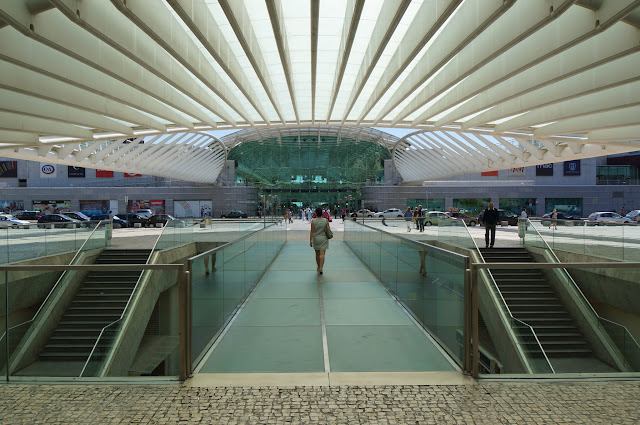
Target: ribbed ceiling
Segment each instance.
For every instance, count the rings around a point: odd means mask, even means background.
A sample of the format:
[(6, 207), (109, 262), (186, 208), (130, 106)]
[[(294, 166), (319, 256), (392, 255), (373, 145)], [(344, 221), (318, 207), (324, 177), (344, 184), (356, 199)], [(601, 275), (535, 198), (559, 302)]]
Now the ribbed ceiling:
[(0, 6), (0, 147), (36, 146), (147, 135), (220, 129), (281, 128), (318, 126), (391, 127), (431, 130), (485, 131), (553, 141), (578, 140), (589, 143), (639, 140), (640, 132), (640, 0), (278, 0), (6, 0)]

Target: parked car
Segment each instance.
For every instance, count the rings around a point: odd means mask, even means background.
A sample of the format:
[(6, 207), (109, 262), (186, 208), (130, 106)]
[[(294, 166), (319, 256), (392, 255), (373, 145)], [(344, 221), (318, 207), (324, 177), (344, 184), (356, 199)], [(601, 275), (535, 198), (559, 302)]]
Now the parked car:
[(83, 226), (87, 225), (76, 219), (74, 219), (62, 214), (49, 214), (41, 216), (38, 220), (38, 228), (44, 228), (46, 223), (53, 223), (55, 227), (66, 227)]
[[(581, 221), (582, 221), (580, 217), (578, 217), (558, 212), (557, 215), (557, 220), (571, 220), (569, 221), (560, 222), (567, 226), (573, 226), (582, 224)], [(553, 213), (547, 213), (542, 216), (541, 224), (544, 226), (550, 226), (552, 223), (551, 217)]]
[(222, 218), (246, 218), (249, 216), (241, 211), (236, 210), (222, 215)]
[(183, 227), (187, 224), (183, 220), (179, 220), (172, 216), (168, 214), (157, 214), (150, 217), (146, 224), (147, 227), (156, 227), (157, 224), (162, 224), (164, 227), (169, 222), (175, 222), (174, 225), (176, 227)]
[(91, 221), (91, 218), (81, 212), (66, 212), (61, 214), (71, 218), (81, 221)]
[(618, 224), (631, 223), (631, 218), (623, 217), (616, 213), (610, 212), (594, 212), (588, 216), (588, 220), (590, 224), (595, 225)]
[(21, 220), (38, 220), (42, 215), (43, 214), (39, 211), (22, 211), (13, 215), (15, 218)]
[(626, 214), (625, 217), (630, 219), (632, 222), (636, 222), (637, 223), (640, 219), (640, 210), (633, 210)]
[(403, 217), (405, 213), (401, 210), (397, 208), (390, 208), (380, 212), (376, 213), (372, 216), (375, 217), (388, 217), (386, 218), (395, 217)]
[(478, 223), (478, 219), (476, 217), (472, 216), (459, 212), (447, 212), (445, 213), (451, 217), (451, 218), (463, 220), (467, 226), (474, 226)]
[[(125, 228), (129, 227), (129, 223), (128, 221), (118, 217), (114, 215), (113, 218), (113, 227), (116, 228)], [(91, 219), (95, 221), (105, 220), (109, 220), (109, 214), (96, 214), (91, 216)]]
[(351, 217), (372, 217), (374, 216), (374, 212), (369, 210), (370, 209), (361, 209), (361, 210), (351, 212), (347, 214)]
[(430, 211), (424, 213), (424, 226), (438, 225), (440, 220), (454, 220), (444, 212), (438, 211)]
[(139, 223), (141, 227), (145, 227), (148, 221), (148, 217), (134, 213), (128, 213), (124, 215), (124, 220), (128, 222), (129, 227), (135, 227), (135, 223)]
[(155, 214), (152, 209), (138, 209), (134, 210), (130, 210), (132, 211), (130, 212), (144, 217), (148, 219)]
[[(505, 220), (508, 224), (508, 225), (517, 226), (518, 222), (519, 216), (510, 211), (498, 209), (499, 217), (499, 224)], [(478, 218), (478, 222), (483, 224), (484, 209), (480, 214)]]
[(26, 226), (31, 224), (31, 222), (24, 220), (20, 220), (11, 215), (7, 214), (3, 214), (1, 215), (0, 216), (0, 227), (9, 227)]

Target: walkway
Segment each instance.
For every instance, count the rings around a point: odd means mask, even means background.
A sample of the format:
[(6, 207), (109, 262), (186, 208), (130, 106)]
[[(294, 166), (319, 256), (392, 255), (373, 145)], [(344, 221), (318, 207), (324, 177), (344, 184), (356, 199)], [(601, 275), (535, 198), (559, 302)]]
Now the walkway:
[[(334, 372), (409, 372), (456, 371), (456, 367), (433, 341), (406, 313), (344, 243), (331, 241), (327, 255), (323, 275), (317, 274), (313, 250), (307, 242), (288, 242), (233, 321), (196, 373), (290, 373), (307, 374), (300, 376), (287, 375), (288, 382), (323, 384), (331, 381)], [(227, 382), (239, 379), (255, 382), (256, 376), (215, 377)], [(374, 379), (370, 374), (365, 379)]]

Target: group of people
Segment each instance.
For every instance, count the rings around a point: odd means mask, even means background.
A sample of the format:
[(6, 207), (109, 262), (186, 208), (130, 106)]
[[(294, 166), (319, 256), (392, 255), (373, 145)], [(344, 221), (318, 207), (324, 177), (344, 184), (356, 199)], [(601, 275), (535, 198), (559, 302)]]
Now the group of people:
[(423, 233), (425, 225), (425, 212), (422, 207), (422, 205), (418, 205), (414, 210), (408, 205), (407, 209), (404, 214), (405, 221), (407, 222), (407, 231), (410, 232), (412, 223), (415, 225), (416, 229)]

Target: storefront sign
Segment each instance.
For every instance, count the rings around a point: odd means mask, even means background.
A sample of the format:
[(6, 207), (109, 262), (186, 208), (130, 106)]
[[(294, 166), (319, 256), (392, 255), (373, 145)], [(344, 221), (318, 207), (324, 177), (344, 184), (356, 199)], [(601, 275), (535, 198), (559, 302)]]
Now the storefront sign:
[(498, 171), (489, 171), (485, 172), (483, 172), (482, 171), (481, 176), (498, 176)]
[(40, 163), (41, 174), (40, 177), (43, 178), (55, 178), (57, 175), (57, 165), (48, 163)]
[(567, 176), (579, 176), (581, 173), (581, 165), (580, 160), (573, 160), (571, 161), (565, 161), (564, 164), (564, 175)]
[(68, 166), (68, 178), (84, 178), (85, 176), (85, 168), (83, 167), (78, 167)]
[(520, 167), (516, 168), (511, 168), (509, 172), (509, 177), (521, 177), (525, 176), (525, 168), (523, 167)]
[(96, 177), (99, 178), (112, 178), (113, 176), (113, 171), (106, 170), (96, 169)]
[(553, 176), (553, 165), (552, 163), (550, 164), (545, 164), (537, 165), (536, 168), (536, 176)]
[(0, 161), (0, 178), (6, 178), (17, 177), (17, 161)]

